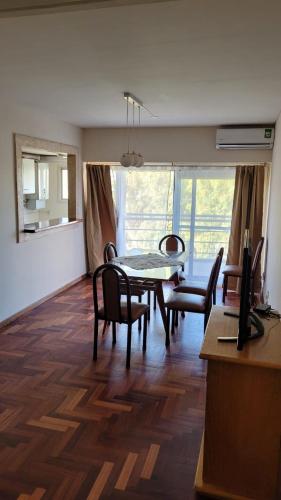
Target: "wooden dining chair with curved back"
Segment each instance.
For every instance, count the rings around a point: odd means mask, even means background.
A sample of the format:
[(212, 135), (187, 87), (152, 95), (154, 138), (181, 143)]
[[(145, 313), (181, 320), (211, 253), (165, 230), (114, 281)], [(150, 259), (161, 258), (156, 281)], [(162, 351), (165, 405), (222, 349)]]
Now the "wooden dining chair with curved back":
[[(179, 235), (175, 234), (169, 234), (162, 237), (162, 238), (159, 242), (159, 243), (158, 247), (159, 251), (166, 253), (173, 252), (184, 252), (185, 250), (185, 244), (183, 240)], [(176, 273), (170, 277), (169, 281), (174, 281), (175, 283), (179, 282), (179, 277), (178, 273)], [(154, 293), (154, 311), (156, 308), (156, 293)], [(182, 267), (182, 271), (184, 271), (184, 264)]]
[(176, 234), (169, 234), (165, 236), (160, 240), (158, 247), (160, 251), (163, 251), (163, 247), (165, 243), (165, 252), (172, 252), (185, 251), (185, 244), (182, 238)]
[[(251, 277), (251, 302), (253, 305), (255, 298), (255, 280), (261, 256), (264, 243), (264, 237), (261, 237), (257, 245), (256, 251), (252, 262)], [(242, 266), (229, 264), (224, 267), (223, 273), (224, 276), (223, 281), (223, 296), (222, 301), (225, 302), (225, 297), (227, 296), (228, 284), (228, 277), (241, 278), (242, 276)]]
[(173, 335), (174, 330), (176, 315), (179, 311), (192, 312), (202, 314), (204, 314), (204, 331), (205, 331), (212, 306), (212, 297), (217, 275), (221, 262), (221, 256), (217, 255), (212, 267), (205, 296), (192, 293), (185, 293), (172, 291), (165, 303), (167, 310), (167, 315), (168, 329), (170, 326), (170, 313), (172, 310), (172, 326), (171, 330)]
[[(177, 286), (174, 289), (175, 292), (179, 292), (188, 293), (205, 296), (207, 292), (208, 286), (208, 282), (204, 283), (205, 282), (195, 282), (184, 280)], [(216, 305), (216, 293), (218, 280), (219, 276), (224, 252), (224, 248), (222, 246), (217, 254), (220, 259), (219, 265), (217, 266), (214, 286), (213, 291), (213, 304)]]
[[(112, 242), (108, 242), (104, 247), (103, 255), (104, 259), (104, 263), (108, 263), (112, 261), (115, 257), (118, 257), (118, 253), (116, 247)], [(141, 284), (137, 284), (135, 285), (131, 283), (131, 296), (135, 296), (137, 297), (139, 302), (141, 303), (142, 302), (142, 298), (145, 293), (145, 291), (141, 286)], [(122, 295), (126, 295), (126, 291), (125, 287), (122, 286), (122, 279), (121, 281), (121, 293)], [(139, 330), (141, 329), (141, 325), (139, 320)]]
[(114, 259), (114, 258), (118, 256), (117, 250), (115, 245), (111, 242), (107, 242), (104, 247), (103, 254), (104, 263), (107, 263)]
[[(113, 264), (107, 263), (98, 267), (94, 273), (93, 278), (93, 290), (94, 312), (95, 316), (94, 323), (94, 334), (93, 359), (97, 361), (98, 341), (98, 324), (99, 320), (112, 322), (113, 326), (113, 344), (116, 344), (116, 323), (123, 324), (127, 324), (127, 343), (126, 366), (128, 369), (130, 366), (131, 344), (132, 326), (135, 321), (140, 320), (144, 315), (143, 336), (143, 351), (146, 350), (147, 322), (148, 305), (131, 301), (131, 288), (129, 280), (125, 272), (119, 267)], [(101, 276), (102, 286), (102, 303), (99, 307), (98, 298), (98, 281)], [(125, 290), (126, 299), (122, 301), (121, 281), (122, 286)]]

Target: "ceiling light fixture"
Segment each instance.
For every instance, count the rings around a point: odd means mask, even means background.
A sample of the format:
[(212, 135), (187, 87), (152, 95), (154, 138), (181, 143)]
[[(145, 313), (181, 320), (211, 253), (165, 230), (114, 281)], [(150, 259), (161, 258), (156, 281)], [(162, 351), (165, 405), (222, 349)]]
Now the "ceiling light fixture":
[[(133, 95), (128, 92), (124, 92), (124, 98), (126, 101), (126, 121), (127, 133), (128, 147), (127, 153), (123, 154), (120, 160), (121, 165), (127, 168), (131, 166), (136, 167), (140, 167), (143, 165), (144, 161), (143, 157), (140, 153), (136, 153), (134, 150), (130, 153), (130, 140), (135, 130), (135, 106), (138, 110), (138, 126), (140, 129), (141, 109), (144, 107), (142, 102), (137, 98)], [(132, 124), (130, 128), (129, 121), (129, 104), (132, 105)]]

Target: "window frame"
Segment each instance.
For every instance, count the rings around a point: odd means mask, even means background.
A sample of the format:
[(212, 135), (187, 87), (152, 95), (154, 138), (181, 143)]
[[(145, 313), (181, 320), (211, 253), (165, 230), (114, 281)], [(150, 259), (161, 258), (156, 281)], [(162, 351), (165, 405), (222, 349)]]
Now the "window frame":
[[(79, 165), (80, 151), (76, 146), (68, 145), (61, 143), (15, 133), (14, 135), (16, 170), (16, 209), (17, 221), (16, 234), (18, 243), (22, 243), (28, 240), (48, 235), (48, 234), (73, 227), (77, 223), (83, 223), (81, 208), (76, 195), (77, 183), (80, 183), (80, 176), (81, 172)], [(62, 153), (67, 155), (67, 165), (69, 174), (69, 182), (68, 189), (69, 193), (68, 206), (68, 215), (69, 221), (37, 232), (28, 233), (24, 232), (24, 207), (23, 184), (22, 153), (27, 148), (39, 149), (56, 153)]]

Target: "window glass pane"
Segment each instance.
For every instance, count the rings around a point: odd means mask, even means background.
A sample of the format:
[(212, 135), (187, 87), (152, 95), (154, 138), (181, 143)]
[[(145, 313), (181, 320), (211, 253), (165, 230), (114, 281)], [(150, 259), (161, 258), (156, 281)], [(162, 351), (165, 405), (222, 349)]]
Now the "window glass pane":
[(207, 279), (214, 259), (220, 247), (224, 246), (224, 255), (226, 258), (228, 247), (228, 243), (230, 231), (233, 197), (235, 178), (235, 169), (223, 168), (218, 169), (210, 168), (205, 168), (197, 169), (193, 168), (188, 171), (179, 175), (179, 179), (180, 187), (178, 191), (180, 197), (179, 232), (185, 241), (190, 253), (187, 269), (189, 278), (194, 280)]
[(224, 247), (225, 257), (227, 253), (231, 222), (234, 185), (234, 175), (233, 178), (221, 179), (198, 179), (196, 193), (196, 207), (194, 245), (194, 275), (208, 275), (207, 271), (210, 267), (220, 247)]
[(62, 182), (62, 199), (68, 199), (68, 170), (66, 169), (62, 169), (62, 174), (61, 178)]
[(167, 171), (137, 171), (127, 171), (125, 177), (125, 206), (124, 223), (125, 245), (126, 252), (130, 254), (136, 253), (140, 250), (154, 250), (158, 249), (158, 244), (163, 235), (172, 232), (173, 194), (173, 172)]
[(117, 212), (117, 237), (119, 254), (135, 254), (142, 250), (150, 251), (157, 250), (160, 239), (166, 234), (175, 232), (180, 235), (185, 242), (189, 257), (184, 270), (192, 280), (200, 280), (208, 278), (213, 261), (220, 247), (224, 246), (224, 258), (227, 254), (231, 220), (234, 187), (235, 181), (235, 169), (203, 167), (202, 168), (188, 167), (184, 169), (172, 171), (166, 170), (113, 170), (112, 175), (113, 194)]

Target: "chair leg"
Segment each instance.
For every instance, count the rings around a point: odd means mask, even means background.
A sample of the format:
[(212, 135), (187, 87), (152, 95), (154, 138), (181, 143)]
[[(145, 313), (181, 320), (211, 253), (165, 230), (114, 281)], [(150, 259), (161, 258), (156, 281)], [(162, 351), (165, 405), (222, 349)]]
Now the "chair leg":
[(184, 318), (185, 316), (185, 312), (183, 311), (181, 311), (181, 317)]
[(102, 333), (102, 337), (105, 333), (105, 331), (107, 327), (107, 321), (104, 321), (103, 329)]
[(150, 312), (151, 298), (151, 294), (150, 290), (148, 290), (147, 295), (147, 303), (149, 307), (147, 317), (148, 321), (150, 321)]
[[(142, 327), (141, 320), (141, 316), (138, 320), (138, 331), (140, 332)], [(138, 302), (141, 303), (142, 301), (142, 297), (140, 294), (138, 297)]]
[(180, 284), (179, 275), (177, 271), (174, 276), (174, 281), (173, 279), (175, 286), (178, 286)]
[(174, 335), (175, 321), (175, 310), (172, 310), (172, 321), (171, 330), (171, 334)]
[(227, 295), (228, 278), (228, 276), (226, 275), (224, 275), (223, 284), (223, 293), (222, 302), (225, 303), (225, 298)]
[(154, 290), (154, 304), (153, 307), (155, 311), (156, 309), (156, 293)]
[(132, 324), (130, 323), (128, 324), (127, 339), (127, 347), (126, 364), (126, 368), (129, 369), (130, 367), (130, 363), (131, 345), (131, 340)]
[(179, 310), (175, 311), (175, 326), (178, 327), (178, 311)]
[(169, 335), (170, 327), (170, 310), (168, 307), (167, 312), (167, 327), (166, 336), (166, 340), (165, 344), (167, 348), (170, 344), (170, 339)]
[(98, 333), (98, 319), (96, 315), (95, 314), (94, 327), (94, 337), (93, 354), (93, 360), (97, 360), (97, 351)]
[(116, 322), (112, 322), (112, 344), (115, 345), (116, 343)]
[(144, 315), (144, 319), (143, 334), (143, 352), (147, 351), (146, 350), (146, 346), (147, 332), (147, 326), (148, 316), (147, 311)]

